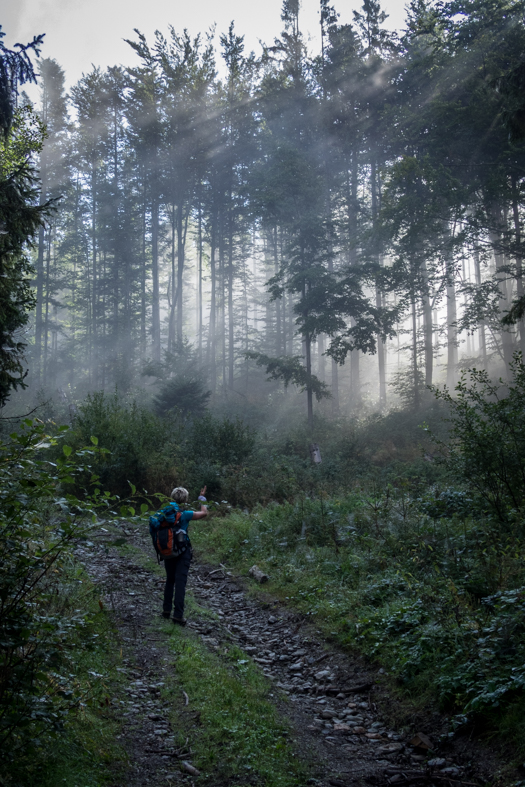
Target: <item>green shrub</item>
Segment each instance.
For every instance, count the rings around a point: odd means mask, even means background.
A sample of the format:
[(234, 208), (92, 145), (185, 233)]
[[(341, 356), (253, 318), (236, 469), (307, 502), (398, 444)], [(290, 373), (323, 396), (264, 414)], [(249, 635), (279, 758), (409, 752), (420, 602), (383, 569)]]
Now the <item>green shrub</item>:
[[(337, 632), (340, 642), (382, 663), (408, 694), (427, 704), (432, 698), (457, 714), (486, 714), (511, 707), (523, 689), (525, 644), (525, 567), (521, 558), (524, 543), (517, 533), (495, 532), (491, 518), (467, 515), (468, 499), (459, 489), (432, 490), (426, 499), (410, 495), (410, 483), (400, 479), (397, 486), (359, 491), (337, 497), (300, 497), (294, 502), (254, 508), (250, 516), (234, 512), (225, 523), (214, 520), (195, 535), (196, 546), (215, 559), (246, 570), (255, 562), (270, 575), (270, 584), (265, 587), (316, 620), (330, 634)], [(436, 509), (427, 513), (425, 504), (435, 501)]]
[(162, 384), (159, 393), (154, 397), (155, 410), (159, 416), (163, 416), (174, 410), (178, 410), (185, 415), (201, 415), (206, 409), (212, 391), (205, 390), (205, 384), (203, 380), (196, 377), (178, 376), (167, 380)]
[(445, 401), (450, 409), (450, 441), (442, 446), (446, 464), (450, 472), (472, 490), (483, 503), (501, 522), (516, 524), (517, 516), (521, 519), (525, 508), (525, 431), (523, 427), (525, 412), (525, 368), (520, 356), (516, 356), (511, 366), (513, 381), (493, 383), (486, 372), (473, 369), (464, 372), (453, 396), (447, 389), (443, 391), (435, 390), (436, 395)]
[(175, 456), (177, 443), (176, 418), (164, 421), (146, 408), (139, 405), (134, 401), (127, 403), (116, 394), (110, 396), (102, 392), (89, 395), (81, 405), (69, 439), (73, 446), (83, 446), (93, 434), (102, 446), (110, 452), (95, 458), (93, 465), (103, 487), (118, 495), (127, 496), (132, 482), (139, 490), (168, 493), (179, 480)]
[(26, 420), (21, 431), (12, 434), (9, 442), (0, 444), (0, 747), (4, 757), (14, 758), (18, 751), (39, 745), (39, 737), (61, 730), (69, 712), (77, 707), (82, 696), (71, 665), (79, 640), (90, 640), (89, 625), (83, 610), (59, 607), (57, 599), (64, 599), (62, 588), (74, 541), (85, 533), (95, 516), (93, 504), (97, 496), (80, 500), (64, 491), (81, 474), (85, 476), (91, 472), (89, 462), (101, 452), (95, 441), (87, 448), (74, 453), (69, 445), (62, 445), (62, 456), (51, 462), (48, 457), (51, 448), (61, 445), (66, 428), (59, 429), (57, 436), (49, 436), (42, 423)]
[[(184, 413), (180, 407), (162, 408), (162, 417), (134, 401), (128, 402), (117, 395), (108, 395), (100, 392), (88, 396), (79, 408), (70, 440), (75, 447), (81, 446), (94, 434), (110, 454), (95, 460), (96, 471), (105, 488), (116, 494), (127, 495), (130, 482), (140, 489), (168, 494), (175, 485), (183, 484), (195, 498), (199, 489), (206, 483), (210, 499), (225, 499), (236, 506), (252, 508), (258, 504), (292, 501), (301, 496), (318, 497), (323, 494), (345, 493), (354, 485), (372, 482), (380, 489), (402, 477), (409, 483), (412, 492), (423, 489), (445, 472), (434, 462), (422, 459), (422, 441), (430, 442), (428, 434), (418, 427), (421, 417), (401, 412), (371, 417), (362, 422), (343, 418), (334, 421), (320, 417), (315, 418), (314, 433), (309, 434), (303, 423), (295, 420), (271, 426), (260, 423), (257, 430), (237, 417), (207, 412), (199, 418), (195, 413)], [(321, 465), (313, 466), (307, 447), (313, 439), (321, 445), (323, 460)], [(426, 408), (425, 416), (438, 434), (438, 408)]]

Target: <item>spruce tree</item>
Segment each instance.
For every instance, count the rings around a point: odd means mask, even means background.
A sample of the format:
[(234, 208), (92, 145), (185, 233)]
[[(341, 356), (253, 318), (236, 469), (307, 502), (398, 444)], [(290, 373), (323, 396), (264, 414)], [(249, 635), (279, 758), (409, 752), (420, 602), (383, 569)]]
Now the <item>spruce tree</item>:
[(18, 88), (25, 83), (37, 81), (29, 53), (39, 54), (43, 36), (38, 36), (27, 46), (17, 45), (13, 51), (4, 46), (2, 39), (5, 35), (0, 26), (0, 127), (3, 132), (0, 141), (0, 408), (4, 405), (12, 390), (25, 387), (26, 370), (24, 364), (25, 341), (22, 332), (29, 319), (29, 311), (34, 305), (34, 295), (30, 286), (30, 277), (33, 271), (27, 249), (34, 241), (44, 217), (49, 214), (51, 203), (38, 204), (38, 187), (35, 157), (41, 151), (45, 135), (45, 128), (29, 106), (17, 108)]

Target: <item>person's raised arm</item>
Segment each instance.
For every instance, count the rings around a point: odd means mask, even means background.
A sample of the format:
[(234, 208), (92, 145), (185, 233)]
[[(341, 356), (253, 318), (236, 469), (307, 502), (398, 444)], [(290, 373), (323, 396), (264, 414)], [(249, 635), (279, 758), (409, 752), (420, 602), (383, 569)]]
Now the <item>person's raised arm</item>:
[(197, 512), (193, 512), (193, 516), (192, 519), (195, 520), (201, 519), (207, 517), (208, 513), (208, 509), (206, 505), (202, 504), (206, 502), (205, 494), (207, 486), (204, 486), (201, 490), (198, 498), (201, 503), (201, 509)]

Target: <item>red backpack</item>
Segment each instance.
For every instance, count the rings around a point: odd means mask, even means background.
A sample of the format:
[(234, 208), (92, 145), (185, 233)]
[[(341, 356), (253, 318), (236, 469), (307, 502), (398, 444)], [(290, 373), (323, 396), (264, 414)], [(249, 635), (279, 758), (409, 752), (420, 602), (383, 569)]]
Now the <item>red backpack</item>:
[(189, 543), (187, 533), (179, 527), (181, 516), (181, 512), (176, 503), (171, 503), (149, 518), (149, 527), (152, 540), (159, 561), (180, 556), (186, 549)]

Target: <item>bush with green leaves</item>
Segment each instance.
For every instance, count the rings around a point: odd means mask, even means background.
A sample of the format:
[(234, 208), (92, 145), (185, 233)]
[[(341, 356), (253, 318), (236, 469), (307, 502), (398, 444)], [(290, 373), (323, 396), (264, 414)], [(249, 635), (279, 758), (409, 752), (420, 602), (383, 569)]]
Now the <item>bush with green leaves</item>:
[(525, 509), (525, 431), (523, 427), (525, 414), (525, 367), (519, 354), (511, 365), (512, 380), (492, 382), (486, 371), (471, 369), (463, 373), (454, 395), (446, 389), (434, 391), (437, 397), (445, 401), (450, 410), (450, 439), (441, 445), (446, 465), (451, 475), (464, 483), (467, 488), (474, 492), (485, 508), (502, 523), (516, 523), (517, 519), (521, 520)]
[(198, 416), (205, 412), (211, 394), (211, 390), (206, 390), (204, 381), (200, 377), (188, 376), (177, 376), (163, 382), (158, 393), (154, 399), (155, 410), (159, 416), (163, 416), (175, 410), (184, 415)]
[[(83, 696), (74, 667), (76, 648), (90, 645), (91, 630), (87, 611), (62, 605), (65, 577), (70, 568), (72, 551), (76, 539), (84, 537), (97, 518), (96, 509), (108, 510), (117, 501), (108, 494), (101, 493), (98, 480), (92, 473), (92, 462), (105, 450), (98, 447), (95, 437), (87, 447), (74, 451), (70, 446), (62, 445), (68, 427), (61, 427), (51, 436), (43, 423), (27, 419), (20, 431), (12, 433), (9, 440), (0, 444), (0, 750), (4, 758), (15, 758), (21, 753), (40, 746), (47, 735), (61, 731), (69, 713), (77, 709)], [(80, 476), (91, 479), (92, 492), (81, 499), (67, 492)]]
[[(256, 429), (237, 416), (228, 415), (228, 408), (202, 414), (184, 413), (176, 406), (161, 416), (138, 402), (99, 392), (89, 395), (79, 407), (69, 439), (73, 447), (81, 447), (93, 434), (110, 453), (95, 461), (96, 470), (104, 487), (117, 495), (128, 495), (131, 482), (141, 491), (168, 494), (175, 485), (182, 485), (188, 488), (193, 499), (205, 484), (212, 499), (226, 499), (235, 506), (252, 508), (258, 504), (291, 501), (305, 493), (313, 497), (323, 494), (342, 493), (350, 487), (373, 480), (379, 490), (401, 476), (409, 482), (412, 490), (425, 488), (445, 472), (436, 462), (428, 462), (423, 457), (422, 442), (427, 450), (431, 444), (428, 435), (419, 427), (420, 419), (411, 414), (398, 412), (367, 418), (363, 422), (342, 418), (335, 420), (316, 418), (312, 435), (302, 421), (291, 420), (266, 426), (262, 422)], [(313, 465), (308, 448), (313, 439), (320, 444), (323, 458), (322, 465)], [(434, 431), (439, 432), (440, 408), (428, 408), (426, 416)]]
[(406, 693), (426, 704), (435, 700), (458, 717), (509, 713), (523, 693), (525, 640), (525, 569), (522, 558), (525, 541), (519, 534), (503, 530), (497, 535), (489, 518), (470, 515), (467, 494), (449, 487), (428, 495), (427, 501), (435, 500), (435, 509), (427, 511), (417, 489), (414, 495), (409, 479), (401, 480), (379, 491), (374, 483), (340, 496), (297, 496), (295, 502), (255, 507), (251, 514), (231, 513), (226, 528), (223, 521), (212, 520), (206, 529), (194, 534), (195, 545), (206, 556), (246, 571), (256, 562), (271, 578), (267, 589), (311, 617), (344, 646), (355, 648), (385, 666)]
[(73, 447), (80, 447), (89, 441), (92, 435), (97, 437), (100, 446), (107, 450), (92, 461), (103, 487), (113, 493), (126, 497), (132, 484), (140, 490), (169, 492), (178, 481), (175, 455), (179, 431), (176, 419), (162, 420), (149, 410), (135, 401), (125, 402), (117, 394), (109, 395), (103, 392), (98, 392), (89, 395), (79, 407), (69, 439)]

